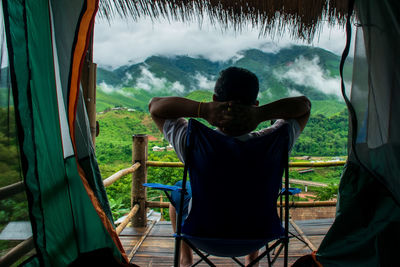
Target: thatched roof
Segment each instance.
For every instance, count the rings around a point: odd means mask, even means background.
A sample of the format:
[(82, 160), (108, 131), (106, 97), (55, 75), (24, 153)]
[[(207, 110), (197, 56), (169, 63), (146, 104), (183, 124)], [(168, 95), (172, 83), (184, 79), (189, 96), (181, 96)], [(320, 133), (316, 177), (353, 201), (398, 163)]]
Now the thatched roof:
[(326, 21), (332, 25), (337, 24), (344, 25), (347, 12), (348, 0), (342, 0), (227, 0), (100, 0), (100, 15), (110, 20), (116, 15), (127, 18), (128, 17), (135, 19), (146, 16), (156, 19), (162, 17), (184, 21), (198, 21), (201, 23), (204, 16), (207, 14), (212, 23), (218, 22), (224, 27), (232, 27), (239, 32), (244, 25), (250, 24), (261, 29), (260, 35), (269, 34), (278, 35), (287, 29), (293, 37), (311, 41), (319, 30), (322, 22)]

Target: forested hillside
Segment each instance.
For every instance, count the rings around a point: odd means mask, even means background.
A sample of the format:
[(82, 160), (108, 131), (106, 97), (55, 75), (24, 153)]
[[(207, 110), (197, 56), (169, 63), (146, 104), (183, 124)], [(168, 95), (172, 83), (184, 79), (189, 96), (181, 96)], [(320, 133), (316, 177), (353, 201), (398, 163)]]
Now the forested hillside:
[[(155, 96), (164, 96), (177, 95), (200, 101), (212, 101), (213, 88), (217, 74), (220, 70), (232, 65), (246, 68), (256, 73), (260, 81), (260, 92), (258, 97), (261, 105), (280, 98), (297, 95), (305, 95), (311, 99), (312, 105), (312, 113), (308, 125), (294, 147), (291, 155), (338, 156), (347, 154), (347, 116), (345, 105), (340, 96), (340, 90), (339, 67), (340, 57), (328, 51), (319, 48), (303, 46), (291, 46), (280, 50), (275, 53), (269, 53), (254, 49), (242, 51), (239, 56), (225, 62), (213, 62), (207, 59), (182, 56), (169, 57), (153, 56), (140, 63), (128, 66), (122, 66), (114, 70), (99, 69), (97, 77), (97, 112), (106, 112), (98, 116), (101, 128), (101, 133), (98, 143), (98, 157), (100, 161), (104, 161), (106, 156), (101, 154), (102, 149), (108, 146), (108, 151), (113, 153), (111, 148), (116, 149), (119, 155), (125, 155), (122, 145), (123, 134), (129, 136), (134, 133), (147, 133), (160, 140), (161, 136), (149, 118), (148, 111), (148, 101)], [(345, 66), (345, 74), (348, 80), (351, 74), (351, 59)], [(109, 111), (117, 108), (125, 108), (124, 111)], [(265, 122), (259, 128), (264, 127), (270, 123)], [(128, 152), (130, 148), (125, 146), (125, 151)], [(109, 133), (111, 129), (115, 129), (113, 133)], [(108, 155), (112, 159), (117, 159), (113, 156)], [(102, 139), (108, 140), (103, 144)]]
[[(96, 151), (97, 157), (100, 163), (111, 163), (116, 161), (123, 162), (129, 162), (131, 157), (132, 134), (146, 134), (150, 135), (151, 145), (155, 145), (166, 146), (167, 144), (151, 119), (150, 114), (143, 112), (123, 110), (113, 110), (98, 115), (100, 127), (100, 134), (96, 140)], [(292, 152), (292, 156), (343, 156), (347, 154), (347, 112), (343, 111), (327, 117), (321, 114), (317, 114), (311, 117), (307, 126), (296, 143)], [(264, 126), (269, 124), (268, 121)]]

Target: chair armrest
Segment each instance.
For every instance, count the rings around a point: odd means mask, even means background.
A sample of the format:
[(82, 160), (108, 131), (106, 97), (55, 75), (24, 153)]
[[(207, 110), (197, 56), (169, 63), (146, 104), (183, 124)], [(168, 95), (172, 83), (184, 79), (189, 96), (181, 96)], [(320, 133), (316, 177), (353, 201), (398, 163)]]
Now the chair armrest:
[(167, 185), (156, 183), (143, 183), (145, 184), (141, 184), (145, 187), (147, 187), (164, 191), (181, 191), (182, 189), (182, 188), (177, 186)]
[[(299, 188), (289, 188), (288, 191), (289, 191), (289, 195), (295, 195), (301, 193), (302, 190)], [(286, 188), (282, 188), (282, 192), (281, 190), (280, 194), (284, 194), (286, 190)]]

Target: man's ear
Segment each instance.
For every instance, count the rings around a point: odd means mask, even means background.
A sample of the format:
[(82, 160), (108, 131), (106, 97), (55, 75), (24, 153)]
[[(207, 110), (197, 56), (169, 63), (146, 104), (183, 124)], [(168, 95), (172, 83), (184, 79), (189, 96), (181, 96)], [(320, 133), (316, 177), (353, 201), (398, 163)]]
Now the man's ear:
[(215, 103), (217, 101), (217, 97), (214, 93), (213, 95), (213, 98), (212, 98)]
[(259, 101), (257, 99), (255, 102), (255, 106), (259, 106)]

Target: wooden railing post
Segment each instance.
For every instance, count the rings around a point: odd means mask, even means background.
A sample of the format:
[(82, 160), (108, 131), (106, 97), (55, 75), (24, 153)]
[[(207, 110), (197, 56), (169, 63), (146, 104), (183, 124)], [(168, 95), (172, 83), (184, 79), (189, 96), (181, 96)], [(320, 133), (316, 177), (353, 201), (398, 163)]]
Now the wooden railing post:
[(147, 195), (146, 188), (141, 185), (147, 182), (147, 166), (146, 166), (148, 146), (148, 135), (139, 134), (137, 135), (133, 135), (132, 156), (132, 164), (138, 162), (142, 165), (132, 174), (131, 205), (131, 209), (135, 204), (139, 204), (139, 210), (132, 219), (132, 223), (133, 227), (144, 227), (147, 225), (146, 206)]

